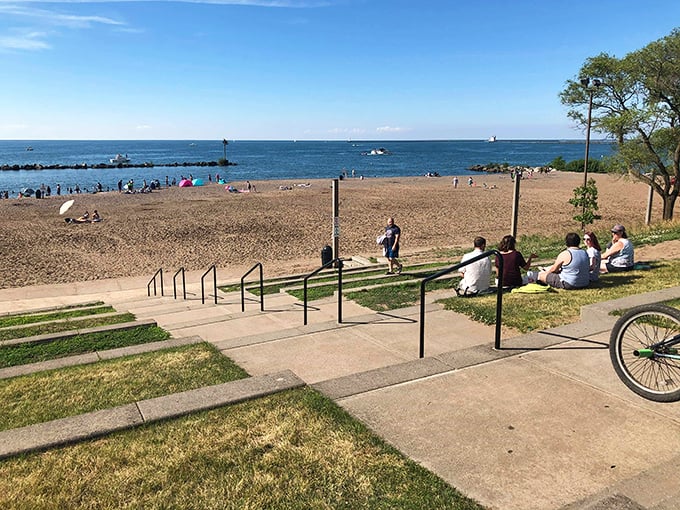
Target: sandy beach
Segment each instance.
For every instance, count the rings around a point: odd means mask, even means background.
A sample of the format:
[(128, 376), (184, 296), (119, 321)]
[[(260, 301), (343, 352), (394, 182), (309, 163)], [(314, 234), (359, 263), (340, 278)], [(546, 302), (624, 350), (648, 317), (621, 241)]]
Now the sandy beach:
[[(33, 199), (0, 200), (0, 213), (4, 219), (0, 239), (2, 250), (0, 268), (0, 288), (134, 276), (151, 276), (160, 267), (172, 272), (183, 266), (188, 271), (206, 269), (215, 263), (218, 267), (249, 266), (262, 261), (267, 275), (307, 271), (319, 266), (321, 249), (332, 242), (333, 214), (331, 180), (317, 180), (307, 183), (288, 181), (254, 181), (257, 193), (229, 193), (216, 184), (193, 188), (168, 188), (148, 194), (121, 194), (114, 192)], [(406, 263), (427, 260), (442, 260), (442, 249), (469, 246), (474, 235), (484, 235), (492, 246), (511, 229), (513, 184), (508, 175), (476, 174), (476, 186), (467, 186), (467, 177), (461, 177), (459, 187), (454, 190), (451, 177), (427, 178), (346, 179), (339, 182), (340, 257), (379, 255), (375, 240), (390, 215), (403, 230), (402, 256)], [(518, 234), (563, 234), (581, 227), (573, 219), (576, 210), (567, 202), (582, 181), (583, 175), (555, 172), (521, 180)], [(598, 182), (600, 219), (594, 229), (604, 235), (614, 223), (621, 223), (631, 230), (644, 224), (648, 190), (645, 185), (610, 175), (592, 175)], [(63, 220), (96, 209), (105, 220), (100, 223), (69, 225)], [(59, 215), (59, 206), (71, 197), (76, 203), (63, 217)], [(661, 219), (661, 199), (654, 197), (653, 222)], [(244, 183), (232, 183), (240, 188)]]

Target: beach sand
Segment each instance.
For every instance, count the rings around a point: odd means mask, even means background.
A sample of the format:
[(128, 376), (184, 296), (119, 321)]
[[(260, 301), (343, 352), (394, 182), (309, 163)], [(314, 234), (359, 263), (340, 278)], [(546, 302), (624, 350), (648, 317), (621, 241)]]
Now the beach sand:
[[(333, 219), (331, 179), (311, 181), (309, 187), (293, 181), (253, 181), (258, 193), (229, 193), (216, 184), (193, 188), (169, 188), (147, 194), (121, 194), (113, 192), (33, 199), (0, 200), (3, 223), (1, 234), (0, 288), (146, 275), (150, 278), (159, 267), (172, 273), (183, 266), (187, 271), (239, 266), (247, 269), (262, 261), (267, 276), (308, 271), (319, 267), (322, 247), (332, 245)], [(381, 255), (375, 240), (391, 215), (402, 229), (401, 255), (406, 264), (428, 260), (448, 260), (443, 250), (453, 247), (471, 248), (472, 240), (477, 234), (486, 237), (491, 248), (511, 229), (514, 186), (508, 175), (475, 174), (476, 187), (467, 186), (467, 177), (461, 177), (458, 189), (453, 188), (451, 177), (423, 177), (339, 180), (340, 257)], [(521, 180), (518, 226), (518, 236), (533, 234), (564, 234), (581, 226), (572, 219), (577, 211), (568, 203), (574, 188), (582, 184), (583, 175), (555, 172)], [(610, 227), (618, 222), (633, 230), (644, 224), (648, 190), (645, 185), (610, 175), (593, 175), (598, 184), (601, 219), (593, 227), (607, 241)], [(89, 224), (66, 224), (64, 216), (74, 217), (97, 209), (105, 221)], [(60, 204), (73, 197), (76, 205), (63, 216), (58, 215)], [(653, 222), (661, 219), (661, 199), (654, 197)]]

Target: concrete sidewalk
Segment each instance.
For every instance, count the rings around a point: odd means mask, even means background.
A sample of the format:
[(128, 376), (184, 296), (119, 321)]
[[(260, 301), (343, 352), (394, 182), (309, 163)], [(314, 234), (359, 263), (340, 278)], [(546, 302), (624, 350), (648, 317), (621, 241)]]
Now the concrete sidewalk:
[(302, 325), (302, 309), (283, 295), (271, 300), (271, 308), (262, 313), (251, 303), (244, 315), (233, 296), (220, 296), (219, 304), (178, 303), (170, 298), (146, 298), (146, 282), (95, 282), (58, 288), (26, 289), (21, 299), (15, 290), (0, 292), (0, 311), (20, 310), (99, 299), (135, 311), (171, 327), (174, 336), (201, 335), (257, 378), (292, 370), (293, 376), (325, 393), (393, 445), (484, 506), (501, 509), (623, 508), (680, 509), (680, 489), (674, 472), (680, 465), (680, 403), (662, 404), (647, 401), (630, 392), (616, 377), (607, 350), (609, 332), (614, 321), (607, 311), (680, 296), (680, 287), (586, 307), (579, 323), (503, 340), (503, 350), (493, 350), (493, 329), (442, 309), (429, 299), (426, 326), (426, 358), (418, 359), (418, 312), (415, 307), (379, 315), (350, 302), (344, 303), (344, 324), (336, 324), (336, 302), (331, 299), (316, 303), (307, 326)]

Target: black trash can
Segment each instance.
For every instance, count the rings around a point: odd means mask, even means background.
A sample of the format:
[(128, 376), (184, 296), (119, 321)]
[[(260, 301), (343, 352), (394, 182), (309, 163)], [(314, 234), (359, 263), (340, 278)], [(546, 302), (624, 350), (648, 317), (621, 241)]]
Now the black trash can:
[(327, 245), (326, 244), (321, 251), (321, 257), (322, 265), (325, 265), (329, 263), (333, 260), (333, 255), (331, 246)]

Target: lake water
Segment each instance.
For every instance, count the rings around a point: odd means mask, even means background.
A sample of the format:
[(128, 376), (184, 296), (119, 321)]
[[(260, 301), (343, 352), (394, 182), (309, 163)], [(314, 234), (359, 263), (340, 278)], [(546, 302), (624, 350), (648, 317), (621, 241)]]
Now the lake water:
[[(105, 189), (117, 189), (117, 181), (133, 179), (137, 184), (157, 178), (163, 185), (166, 177), (179, 181), (182, 176), (206, 179), (210, 173), (214, 179), (216, 173), (229, 182), (242, 182), (246, 180), (286, 180), (297, 181), (321, 178), (337, 178), (344, 170), (350, 175), (353, 168), (357, 177), (405, 177), (437, 172), (442, 176), (465, 175), (473, 173), (467, 170), (470, 166), (506, 162), (512, 165), (542, 166), (559, 156), (568, 161), (584, 158), (585, 141), (530, 140), (514, 141), (500, 140), (494, 143), (479, 141), (230, 141), (226, 148), (227, 158), (237, 166), (219, 167), (168, 167), (107, 169), (7, 170), (0, 172), (0, 190), (8, 190), (12, 197), (25, 187), (39, 188), (42, 183), (51, 186), (53, 194), (58, 182), (63, 192), (78, 185), (82, 190), (92, 190), (100, 182)], [(0, 165), (53, 164), (67, 165), (108, 163), (118, 153), (127, 155), (133, 164), (151, 163), (155, 165), (190, 162), (216, 161), (224, 156), (223, 140), (183, 141), (22, 141), (0, 141)], [(611, 155), (614, 149), (610, 143), (591, 141), (589, 158), (593, 160)], [(390, 152), (386, 155), (366, 155), (373, 149), (383, 147)]]

